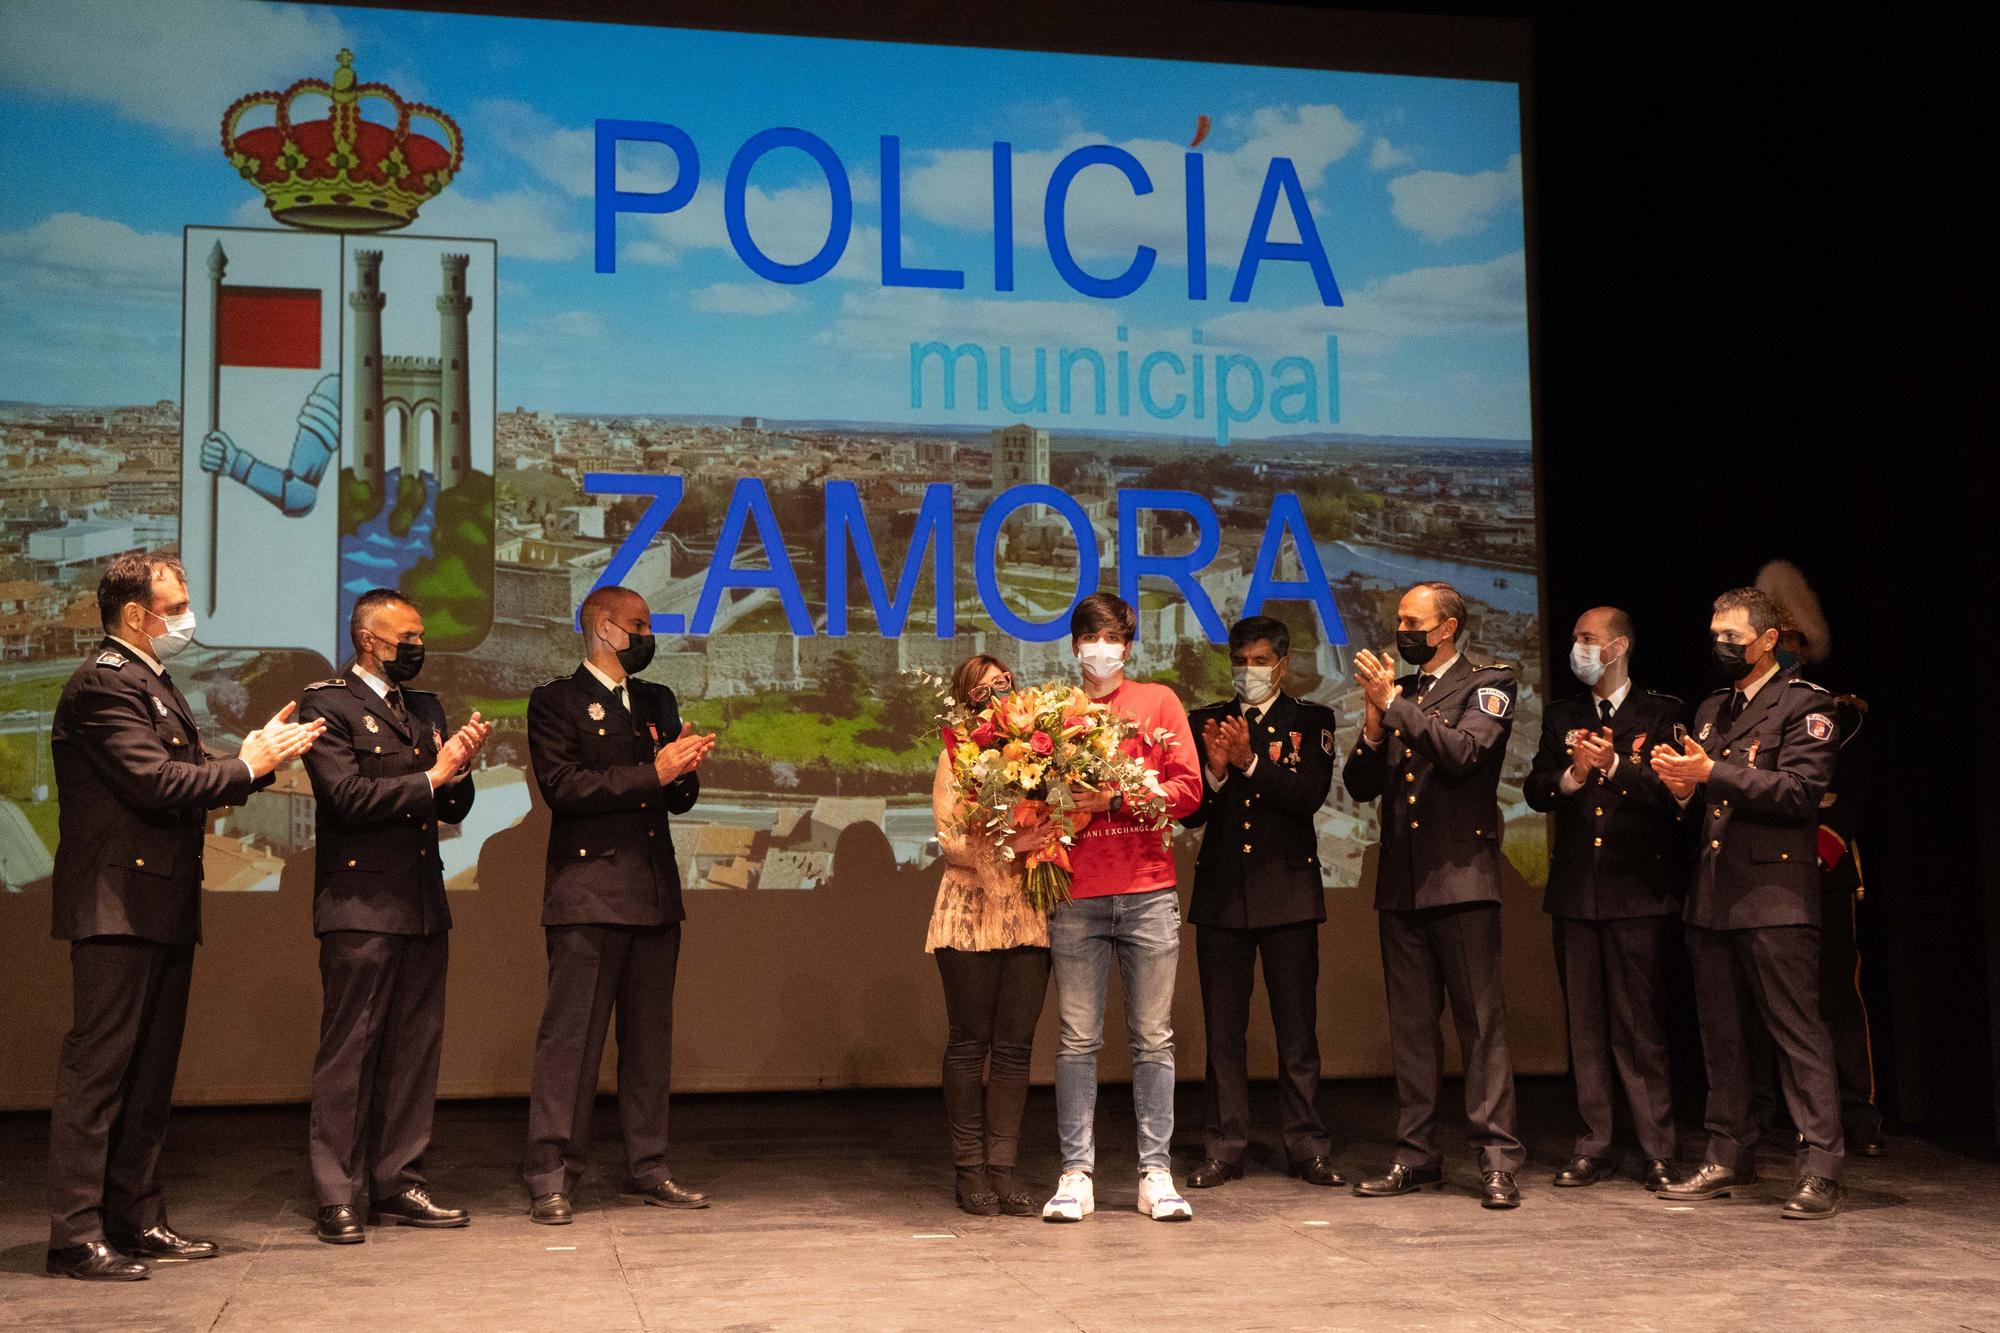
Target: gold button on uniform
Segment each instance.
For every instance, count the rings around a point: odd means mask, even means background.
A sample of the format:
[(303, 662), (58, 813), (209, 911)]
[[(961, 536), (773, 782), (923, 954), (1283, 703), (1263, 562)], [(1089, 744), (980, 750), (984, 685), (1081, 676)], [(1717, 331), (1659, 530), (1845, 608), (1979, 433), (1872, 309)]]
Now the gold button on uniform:
[(1711, 840), (1711, 849), (1719, 849), (1719, 840)]
[(1405, 778), (1406, 782), (1414, 782), (1415, 776), (1413, 772), (1405, 772)]
[(1243, 853), (1250, 853), (1253, 849), (1251, 843), (1243, 843), (1242, 847)]
[(358, 863), (357, 859), (350, 859), (347, 863), (348, 868), (353, 868), (357, 867)]
[(1250, 821), (1244, 821), (1242, 826), (1245, 831), (1249, 831), (1252, 826)]
[(1410, 827), (1413, 831), (1420, 827), (1419, 821), (1413, 819), (1410, 823)]
[(578, 853), (579, 857), (583, 857), (587, 856), (587, 849), (579, 848)]
[(1593, 843), (1594, 847), (1601, 847), (1603, 844), (1603, 840), (1601, 836), (1593, 838)]
[(1600, 806), (1595, 808), (1595, 815), (1601, 818), (1604, 814), (1604, 808)]
[(1406, 799), (1408, 804), (1413, 805), (1417, 802), (1413, 794), (1406, 797)]
[(135, 867), (143, 868), (145, 864), (145, 859), (141, 857), (139, 858), (135, 858)]

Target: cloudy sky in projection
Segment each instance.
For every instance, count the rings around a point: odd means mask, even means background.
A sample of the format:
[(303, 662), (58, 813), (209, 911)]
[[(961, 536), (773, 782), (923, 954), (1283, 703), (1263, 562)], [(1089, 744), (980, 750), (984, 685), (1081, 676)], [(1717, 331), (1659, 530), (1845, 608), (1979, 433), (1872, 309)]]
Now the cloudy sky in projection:
[[(1518, 100), (1508, 84), (254, 4), (239, 0), (86, 4), (24, 0), (0, 16), (0, 399), (112, 404), (178, 396), (181, 227), (190, 224), (274, 225), (219, 149), (219, 117), (238, 95), (331, 74), (337, 50), (352, 48), (358, 74), (450, 112), (464, 129), (468, 157), (461, 177), (425, 209), (413, 232), (497, 238), (500, 249), (500, 403), (557, 411), (668, 412), (995, 424), (998, 412), (910, 410), (910, 343), (937, 339), (1013, 349), (1023, 392), (1034, 347), (1071, 347), (1188, 350), (1196, 327), (1207, 350), (1323, 361), (1326, 334), (1339, 335), (1343, 431), (1527, 439), (1530, 431)], [(792, 287), (757, 278), (730, 247), (720, 201), (729, 160), (749, 136), (772, 125), (805, 128), (835, 148), (854, 187), (854, 226), (840, 264), (820, 281)], [(674, 215), (620, 218), (617, 273), (593, 272), (593, 124), (598, 117), (666, 121), (686, 129), (702, 152), (695, 200)], [(1289, 157), (1302, 180), (1346, 305), (1325, 307), (1303, 263), (1265, 263), (1246, 304), (1227, 300), (1259, 190), (1272, 157)], [(1118, 144), (1144, 164), (1156, 189), (1141, 199), (1109, 168), (1086, 169), (1069, 195), (1068, 234), (1079, 263), (1099, 275), (1119, 272), (1142, 243), (1158, 250), (1158, 267), (1139, 293), (1113, 302), (1079, 296), (1057, 276), (1043, 237), (1043, 188), (1057, 159), (1087, 143)], [(800, 262), (826, 240), (829, 210), (825, 178), (802, 152), (769, 155), (750, 177), (747, 225), (772, 259)], [(964, 271), (962, 292), (881, 286), (881, 135), (901, 137), (904, 263)], [(1202, 115), (1212, 118), (1205, 153), (1209, 300), (1189, 301), (1182, 157)], [(992, 144), (1014, 145), (1016, 290), (995, 291)], [(638, 144), (620, 155), (623, 188), (663, 189), (676, 170), (664, 150)], [(1205, 427), (1149, 422), (1137, 412), (1114, 427), (1205, 434)], [(1048, 424), (1084, 428), (1096, 419), (1076, 412)], [(1281, 206), (1273, 239), (1297, 239)], [(1283, 429), (1261, 420), (1238, 436)]]

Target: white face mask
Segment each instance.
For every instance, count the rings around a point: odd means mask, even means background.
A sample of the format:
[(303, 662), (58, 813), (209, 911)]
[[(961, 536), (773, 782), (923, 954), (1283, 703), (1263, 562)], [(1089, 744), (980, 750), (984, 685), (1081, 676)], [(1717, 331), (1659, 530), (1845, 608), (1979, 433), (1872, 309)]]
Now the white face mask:
[(1277, 693), (1276, 668), (1271, 666), (1236, 668), (1232, 673), (1235, 690), (1244, 703), (1252, 707), (1260, 707)]
[(174, 656), (191, 643), (196, 629), (196, 617), (189, 611), (173, 617), (164, 617), (150, 611), (148, 615), (161, 620), (165, 627), (165, 633), (151, 638), (151, 648), (155, 657), (163, 661)]
[(1092, 642), (1080, 646), (1076, 652), (1085, 676), (1096, 681), (1104, 681), (1116, 676), (1123, 668), (1126, 650), (1124, 644)]
[(1595, 686), (1602, 677), (1610, 664), (1603, 660), (1602, 648), (1598, 645), (1573, 642), (1569, 657), (1571, 670), (1578, 680), (1588, 686)]

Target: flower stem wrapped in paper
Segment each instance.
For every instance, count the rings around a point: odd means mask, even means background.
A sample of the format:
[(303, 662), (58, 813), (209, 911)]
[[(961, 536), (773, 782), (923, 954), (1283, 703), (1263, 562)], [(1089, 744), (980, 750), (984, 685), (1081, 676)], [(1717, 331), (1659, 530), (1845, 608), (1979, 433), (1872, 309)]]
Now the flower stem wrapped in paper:
[(1148, 740), (1134, 721), (1088, 698), (1074, 686), (1052, 683), (1003, 695), (981, 709), (951, 697), (941, 682), (927, 676), (945, 702), (940, 721), (951, 747), (952, 779), (958, 802), (955, 831), (986, 836), (998, 844), (1005, 859), (1017, 859), (1011, 840), (1019, 833), (1048, 826), (1050, 837), (1024, 858), (1024, 893), (1031, 905), (1046, 913), (1069, 899), (1071, 847), (1092, 816), (1074, 808), (1073, 792), (1092, 789), (1124, 796), (1121, 820), (1168, 834), (1167, 795), (1140, 755)]

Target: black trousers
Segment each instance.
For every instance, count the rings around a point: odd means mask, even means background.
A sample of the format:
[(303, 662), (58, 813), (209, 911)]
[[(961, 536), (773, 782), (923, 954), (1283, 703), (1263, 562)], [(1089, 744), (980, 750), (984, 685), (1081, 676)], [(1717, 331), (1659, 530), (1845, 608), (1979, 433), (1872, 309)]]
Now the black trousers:
[(1759, 1025), (1777, 1046), (1780, 1080), (1792, 1117), (1806, 1143), (1805, 1173), (1838, 1179), (1845, 1153), (1831, 1039), (1819, 1009), (1819, 930), (1808, 925), (1717, 931), (1687, 926), (1687, 948), (1694, 979), (1709, 1087), (1706, 1115), (1709, 1160), (1742, 1171), (1754, 1170), (1759, 1124), (1754, 1108), (1749, 1024)]
[(1204, 1155), (1223, 1162), (1239, 1163), (1249, 1142), (1247, 1033), (1256, 962), (1261, 955), (1279, 1059), (1282, 1133), (1287, 1162), (1299, 1163), (1330, 1152), (1330, 1141), (1317, 1104), (1321, 1066), (1317, 1029), (1319, 962), (1319, 922), (1310, 921), (1254, 930), (1197, 925), (1195, 938), (1206, 1038)]
[(323, 999), (320, 1041), (313, 1068), (309, 1128), (309, 1160), (319, 1206), (364, 1205), (427, 1184), (421, 1162), (430, 1142), (443, 1036), (449, 936), (444, 933), (423, 936), (339, 930), (320, 936), (320, 959)]
[(1438, 1143), (1439, 1095), (1445, 1066), (1441, 1019), (1448, 999), (1465, 1066), (1464, 1093), (1470, 1138), (1480, 1153), (1480, 1171), (1518, 1171), (1526, 1152), (1515, 1134), (1516, 1108), (1500, 966), (1500, 909), (1498, 903), (1476, 903), (1442, 908), (1378, 913), (1393, 1061), (1399, 1093), (1398, 1145), (1393, 1160), (1410, 1167), (1431, 1167), (1442, 1162)]
[(1613, 1140), (1615, 1083), (1622, 1080), (1642, 1153), (1649, 1159), (1671, 1159), (1676, 1155), (1668, 1049), (1662, 1018), (1662, 962), (1678, 920), (1668, 915), (1596, 922), (1557, 917), (1553, 922), (1558, 973), (1563, 985), (1574, 1082), (1585, 1130), (1572, 1149), (1577, 1156), (1607, 1156)]
[(1019, 1134), (1029, 1086), (1029, 1065), (1035, 1029), (1044, 1005), (1051, 965), (1049, 948), (1020, 946), (991, 951), (934, 950), (947, 1008), (948, 1036), (943, 1060), (942, 1087), (954, 1166), (965, 1170), (987, 1166), (1010, 1172), (1017, 1163)]
[(545, 927), (549, 963), (548, 986), (533, 1066), (525, 1179), (531, 1193), (572, 1192), (586, 1165), (599, 1066), (610, 1020), (616, 1014), (618, 1103), (629, 1184), (647, 1189), (671, 1175), (666, 1163), (673, 1024), (673, 996), (681, 938), (680, 924), (663, 926), (570, 925)]
[(169, 945), (127, 936), (96, 936), (71, 942), (74, 1021), (61, 1046), (51, 1113), (51, 1151), (48, 1188), (52, 1249), (103, 1240), (107, 1227), (121, 1234), (143, 1230), (167, 1222), (158, 1171), (185, 1022), (195, 946)]

